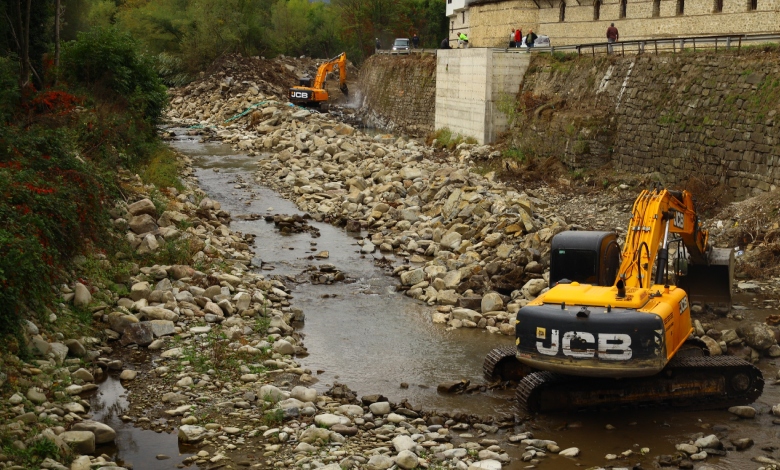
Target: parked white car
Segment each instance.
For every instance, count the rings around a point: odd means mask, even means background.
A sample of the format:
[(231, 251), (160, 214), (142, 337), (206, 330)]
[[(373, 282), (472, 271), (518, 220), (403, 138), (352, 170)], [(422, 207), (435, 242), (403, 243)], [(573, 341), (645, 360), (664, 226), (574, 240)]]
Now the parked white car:
[(411, 53), (411, 40), (408, 38), (396, 38), (391, 49), (391, 53)]

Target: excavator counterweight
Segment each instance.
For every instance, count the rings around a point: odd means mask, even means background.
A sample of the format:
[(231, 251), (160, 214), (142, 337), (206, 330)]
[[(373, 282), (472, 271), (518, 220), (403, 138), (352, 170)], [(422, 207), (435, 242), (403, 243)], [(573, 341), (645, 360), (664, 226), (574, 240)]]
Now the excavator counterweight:
[(616, 236), (609, 232), (567, 231), (558, 234), (552, 239), (550, 261), (550, 289), (520, 309), (516, 318), (516, 346), (513, 359), (508, 348), (496, 348), (485, 360), (484, 371), (488, 380), (519, 380), (518, 396), (522, 409), (530, 412), (550, 409), (633, 404), (695, 402), (698, 408), (750, 403), (762, 393), (763, 379), (759, 370), (747, 361), (727, 356), (704, 357), (708, 352), (692, 337), (691, 300), (730, 305), (734, 258), (732, 250), (711, 248), (708, 232), (700, 225), (691, 194), (686, 191), (642, 191), (635, 203), (621, 254)]

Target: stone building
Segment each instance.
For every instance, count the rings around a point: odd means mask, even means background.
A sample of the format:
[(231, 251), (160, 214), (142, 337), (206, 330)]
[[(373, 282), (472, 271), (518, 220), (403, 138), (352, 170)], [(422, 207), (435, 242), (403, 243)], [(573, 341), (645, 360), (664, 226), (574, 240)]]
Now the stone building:
[(447, 0), (447, 16), (450, 20), (450, 38), (454, 40), (460, 31), (466, 31), (473, 47), (506, 47), (512, 30), (520, 27), (525, 35), (531, 27), (537, 34), (550, 36), (552, 45), (582, 44), (606, 41), (606, 29), (612, 21), (618, 27), (622, 41), (667, 37), (774, 33), (780, 30), (780, 0), (470, 0)]

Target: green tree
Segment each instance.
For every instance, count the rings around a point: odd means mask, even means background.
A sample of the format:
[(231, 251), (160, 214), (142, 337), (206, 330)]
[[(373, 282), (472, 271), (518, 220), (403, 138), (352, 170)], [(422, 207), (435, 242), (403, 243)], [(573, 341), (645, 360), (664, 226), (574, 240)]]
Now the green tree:
[(167, 91), (157, 75), (148, 56), (141, 54), (139, 46), (129, 33), (119, 31), (115, 28), (102, 28), (98, 27), (79, 34), (77, 40), (65, 45), (63, 57), (63, 72), (74, 85), (78, 84), (97, 92), (108, 92), (118, 99), (125, 99), (131, 107), (152, 123), (156, 123), (161, 117), (167, 102)]

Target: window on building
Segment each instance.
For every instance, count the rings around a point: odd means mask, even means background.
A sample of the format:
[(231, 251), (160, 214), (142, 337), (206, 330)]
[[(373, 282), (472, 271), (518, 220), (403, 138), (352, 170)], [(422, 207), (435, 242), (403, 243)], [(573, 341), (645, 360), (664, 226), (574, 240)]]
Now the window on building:
[(758, 4), (758, 0), (748, 0), (748, 11), (753, 11), (757, 10)]
[(714, 0), (714, 4), (713, 11), (714, 13), (718, 13), (722, 12), (723, 8), (723, 0)]
[(685, 0), (677, 0), (676, 9), (676, 13), (679, 17), (679, 15), (684, 15), (685, 4)]
[(652, 16), (655, 17), (660, 17), (660, 0), (653, 0)]
[(451, 24), (451, 32), (454, 32), (454, 21), (452, 21)]
[(626, 18), (627, 6), (627, 0), (620, 0), (620, 6), (619, 17), (622, 18)]
[(465, 24), (465, 12), (462, 12), (462, 24)]
[(452, 3), (452, 0), (448, 0), (447, 3), (450, 4)]
[(565, 20), (565, 15), (566, 3), (563, 1), (562, 0), (560, 4), (559, 17), (559, 22), (564, 22)]
[(601, 0), (596, 0), (594, 4), (594, 20), (600, 20), (600, 16)]

